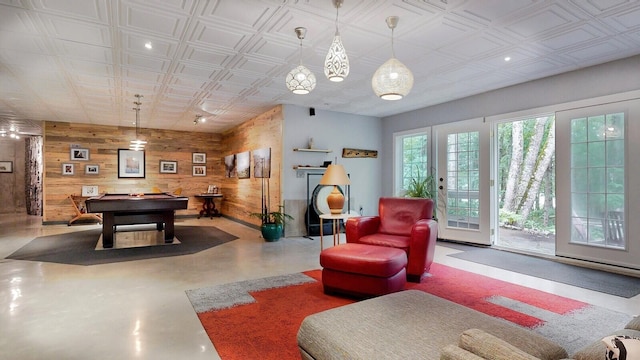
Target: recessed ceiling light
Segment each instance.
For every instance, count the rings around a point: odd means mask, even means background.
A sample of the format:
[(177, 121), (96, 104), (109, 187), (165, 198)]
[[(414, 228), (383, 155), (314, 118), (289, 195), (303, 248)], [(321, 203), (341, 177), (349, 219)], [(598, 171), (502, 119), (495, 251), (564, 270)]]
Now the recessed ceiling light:
[(150, 50), (151, 48), (152, 50), (153, 46), (151, 42), (149, 41), (150, 42), (146, 42), (144, 46), (145, 46), (145, 48)]
[(506, 56), (504, 59), (505, 62), (509, 62), (511, 59), (511, 57), (510, 56)]

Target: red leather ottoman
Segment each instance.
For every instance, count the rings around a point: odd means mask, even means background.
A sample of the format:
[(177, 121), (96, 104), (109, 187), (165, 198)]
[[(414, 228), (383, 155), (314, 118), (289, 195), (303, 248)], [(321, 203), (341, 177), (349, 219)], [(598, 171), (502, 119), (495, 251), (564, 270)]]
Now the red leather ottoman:
[(399, 291), (403, 289), (406, 283), (406, 270), (407, 260), (406, 253), (401, 249), (380, 246), (352, 243), (347, 243), (323, 250), (320, 254), (320, 263), (323, 268), (322, 273), (322, 280), (325, 293), (341, 293), (359, 297), (368, 297), (381, 295)]

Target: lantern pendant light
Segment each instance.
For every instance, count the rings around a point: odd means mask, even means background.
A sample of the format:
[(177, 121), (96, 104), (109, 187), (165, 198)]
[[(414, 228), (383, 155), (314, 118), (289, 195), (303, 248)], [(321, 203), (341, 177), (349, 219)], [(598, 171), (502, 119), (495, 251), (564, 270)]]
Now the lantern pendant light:
[(336, 9), (336, 28), (335, 35), (325, 59), (324, 70), (325, 75), (330, 81), (337, 82), (341, 82), (348, 76), (350, 68), (347, 54), (342, 42), (338, 27), (338, 12), (343, 3), (343, 0), (332, 0), (333, 4)]
[(306, 28), (302, 27), (295, 28), (295, 32), (300, 42), (300, 62), (298, 66), (290, 71), (287, 75), (285, 81), (287, 88), (295, 94), (307, 94), (315, 88), (316, 84), (316, 79), (314, 74), (309, 69), (302, 65), (302, 41), (305, 37), (306, 32)]
[(395, 58), (393, 43), (393, 32), (399, 20), (398, 16), (389, 16), (386, 20), (388, 26), (392, 32), (391, 42), (392, 52), (392, 58), (380, 66), (374, 74), (372, 80), (372, 87), (376, 95), (385, 100), (397, 100), (401, 99), (409, 93), (413, 85), (413, 76), (410, 70), (403, 64)]

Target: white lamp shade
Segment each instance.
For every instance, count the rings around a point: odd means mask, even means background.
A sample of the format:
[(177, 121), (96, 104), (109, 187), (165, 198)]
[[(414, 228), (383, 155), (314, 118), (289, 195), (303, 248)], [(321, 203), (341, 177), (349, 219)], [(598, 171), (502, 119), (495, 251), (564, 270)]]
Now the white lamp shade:
[(347, 54), (340, 37), (339, 33), (336, 33), (325, 59), (324, 74), (330, 81), (337, 82), (343, 81), (348, 76), (350, 68)]
[(316, 84), (316, 80), (315, 76), (309, 69), (302, 65), (299, 65), (288, 73), (285, 80), (287, 88), (295, 94), (307, 94), (315, 88)]
[(385, 100), (397, 100), (401, 99), (409, 93), (413, 85), (414, 80), (411, 72), (407, 67), (394, 57), (393, 57), (378, 68), (372, 79), (372, 87), (376, 95)]

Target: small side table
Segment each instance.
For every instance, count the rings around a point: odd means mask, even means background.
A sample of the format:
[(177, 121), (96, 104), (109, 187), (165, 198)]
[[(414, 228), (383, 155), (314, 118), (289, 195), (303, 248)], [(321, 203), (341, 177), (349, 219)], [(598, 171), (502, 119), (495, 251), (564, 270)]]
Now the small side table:
[(341, 214), (327, 214), (319, 214), (320, 222), (320, 232), (321, 250), (323, 250), (323, 220), (332, 220), (333, 238), (333, 246), (340, 244), (340, 220), (345, 220), (351, 217), (354, 217), (358, 215), (345, 213)]
[(198, 219), (204, 215), (213, 219), (214, 216), (221, 216), (215, 204), (214, 199), (217, 198), (221, 198), (224, 196), (221, 194), (214, 194), (204, 193), (195, 195), (196, 198), (200, 198), (204, 200), (203, 206), (198, 216)]

